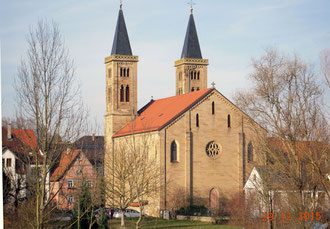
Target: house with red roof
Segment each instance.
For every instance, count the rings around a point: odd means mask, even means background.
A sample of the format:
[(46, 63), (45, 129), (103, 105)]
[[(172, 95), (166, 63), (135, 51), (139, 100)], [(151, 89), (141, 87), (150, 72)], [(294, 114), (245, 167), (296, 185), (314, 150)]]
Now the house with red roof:
[(86, 155), (81, 149), (72, 149), (68, 148), (66, 151), (62, 152), (59, 165), (52, 174), (50, 180), (51, 181), (50, 186), (51, 197), (53, 200), (53, 204), (57, 205), (58, 209), (72, 209), (77, 201), (83, 182), (86, 182), (90, 188), (91, 191), (95, 193), (97, 192), (99, 181), (100, 176), (96, 169)]
[[(179, 197), (185, 201), (185, 205), (203, 205), (215, 212), (219, 210), (221, 199), (229, 199), (235, 193), (243, 190), (244, 185), (254, 165), (258, 160), (254, 145), (256, 136), (255, 128), (261, 128), (257, 123), (251, 124), (252, 119), (243, 112), (215, 88), (215, 83), (208, 87), (208, 60), (203, 58), (198, 38), (193, 11), (191, 10), (180, 60), (175, 61), (175, 96), (152, 100), (139, 110), (137, 109), (138, 77), (137, 67), (138, 61), (138, 56), (133, 55), (128, 35), (122, 7), (119, 11), (114, 39), (110, 56), (105, 58), (106, 78), (105, 151), (105, 166), (110, 159), (115, 165), (120, 149), (128, 148), (127, 142), (147, 136), (152, 140), (148, 148), (148, 155), (155, 155), (159, 164), (159, 168), (161, 175), (160, 190), (156, 197), (144, 199), (149, 202), (145, 208), (149, 214), (158, 216), (160, 211), (173, 209), (172, 203)], [(105, 179), (112, 179), (113, 172), (105, 167)], [(110, 206), (114, 202), (109, 198), (106, 204)]]
[(28, 189), (27, 176), (31, 176), (36, 167), (37, 159), (39, 164), (42, 164), (42, 153), (39, 149), (37, 143), (36, 137), (32, 129), (12, 129), (10, 124), (8, 128), (2, 127), (2, 162), (3, 170), (10, 179), (10, 190), (7, 197), (5, 195), (4, 199), (8, 202), (6, 203), (17, 205), (19, 201), (22, 201), (26, 198)]

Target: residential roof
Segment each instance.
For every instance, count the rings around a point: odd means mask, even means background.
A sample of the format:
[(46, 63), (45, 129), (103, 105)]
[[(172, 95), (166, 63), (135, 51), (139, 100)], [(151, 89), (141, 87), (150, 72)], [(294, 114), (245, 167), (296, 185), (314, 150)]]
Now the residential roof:
[(12, 129), (12, 134), (13, 134), (22, 141), (26, 144), (32, 148), (30, 149), (36, 149), (37, 147), (37, 140), (33, 130), (31, 129)]
[(81, 150), (78, 149), (70, 151), (65, 151), (62, 153), (59, 165), (55, 170), (51, 176), (51, 181), (56, 181), (60, 179), (65, 173), (68, 169), (77, 156), (79, 155), (80, 151)]
[(181, 56), (181, 58), (195, 58), (202, 59), (202, 55), (199, 43), (197, 32), (194, 20), (193, 14), (191, 12), (190, 16), (186, 33), (184, 44)]
[(209, 88), (203, 90), (192, 92), (185, 94), (166, 98), (153, 101), (137, 118), (117, 132), (113, 137), (123, 136), (138, 133), (148, 132), (162, 129), (164, 127), (170, 123), (180, 115), (203, 98), (212, 91), (215, 89)]
[(125, 22), (124, 15), (121, 7), (119, 11), (118, 17), (114, 39), (112, 48), (111, 55), (117, 54), (122, 55), (132, 55), (132, 52), (129, 39)]
[(12, 129), (11, 132), (11, 139), (8, 139), (8, 132), (7, 128), (3, 127), (2, 128), (2, 149), (3, 149), (7, 148), (23, 161), (26, 162), (30, 162), (34, 161), (33, 157), (28, 153), (38, 150), (39, 159), (40, 163), (42, 160), (42, 156), (41, 156), (38, 148), (37, 143), (36, 137), (33, 130), (29, 129)]
[(91, 136), (84, 136), (77, 140), (74, 144), (75, 148), (77, 149), (81, 149), (81, 150), (95, 168), (97, 171), (101, 172), (102, 167), (104, 159), (104, 136), (97, 136), (93, 135)]

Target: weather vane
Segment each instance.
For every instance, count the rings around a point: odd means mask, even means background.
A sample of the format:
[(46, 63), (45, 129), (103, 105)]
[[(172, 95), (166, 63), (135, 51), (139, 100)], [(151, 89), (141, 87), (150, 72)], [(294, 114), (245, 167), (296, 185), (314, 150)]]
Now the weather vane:
[(122, 4), (122, 0), (120, 0), (120, 8), (122, 8), (123, 2)]
[(192, 1), (194, 0), (190, 0), (190, 2), (186, 3), (190, 5), (191, 14), (192, 12), (193, 14), (193, 6), (197, 4), (194, 2)]

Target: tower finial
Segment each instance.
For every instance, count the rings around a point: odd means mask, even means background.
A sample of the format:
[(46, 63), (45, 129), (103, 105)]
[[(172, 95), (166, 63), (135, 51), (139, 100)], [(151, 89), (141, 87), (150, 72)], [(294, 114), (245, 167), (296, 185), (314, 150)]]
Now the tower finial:
[(122, 0), (120, 0), (120, 9), (122, 9), (122, 4), (123, 6)]
[(193, 13), (193, 5), (196, 5), (195, 1), (194, 3), (193, 0), (190, 0), (190, 2), (186, 3), (190, 5), (190, 10), (192, 15)]

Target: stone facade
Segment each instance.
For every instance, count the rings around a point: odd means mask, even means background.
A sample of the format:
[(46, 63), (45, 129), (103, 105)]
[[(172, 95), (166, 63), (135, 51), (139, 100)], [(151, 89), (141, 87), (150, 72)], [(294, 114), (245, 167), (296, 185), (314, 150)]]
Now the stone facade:
[[(204, 95), (195, 103), (191, 103), (188, 108), (173, 117), (171, 121), (151, 132), (147, 126), (142, 133), (153, 135), (153, 142), (149, 153), (159, 153), (159, 166), (161, 177), (159, 194), (148, 199), (149, 204), (144, 208), (152, 215), (158, 215), (160, 210), (173, 209), (173, 203), (180, 199), (182, 205), (203, 205), (209, 208), (217, 208), (222, 199), (229, 199), (234, 194), (242, 190), (249, 174), (257, 158), (257, 154), (253, 153), (253, 160), (247, 160), (247, 144), (253, 145), (256, 138), (254, 128), (251, 124), (251, 119), (214, 88)], [(118, 135), (116, 134), (134, 119), (145, 119), (137, 115), (137, 57), (132, 55), (120, 55), (116, 54), (106, 58), (106, 95), (105, 136), (105, 166), (109, 162), (109, 158), (116, 156), (116, 143), (120, 144), (128, 138), (141, 136), (141, 133)], [(191, 13), (182, 58), (175, 62), (176, 72), (176, 93), (177, 97), (207, 89), (207, 73), (208, 59), (202, 59), (192, 14)], [(120, 89), (121, 85), (127, 85), (132, 89), (131, 93), (133, 97), (127, 102), (120, 99), (121, 94)], [(125, 78), (121, 72), (122, 68), (130, 69), (130, 76)], [(157, 112), (156, 120), (164, 114), (166, 110)], [(105, 171), (105, 177), (111, 177), (111, 171)], [(170, 109), (170, 106), (180, 106), (174, 102), (164, 109)], [(114, 47), (118, 47), (118, 41), (114, 40)], [(152, 102), (142, 109), (149, 109), (148, 105), (152, 106)], [(177, 158), (172, 158), (174, 150)], [(107, 205), (111, 204), (108, 198)]]

